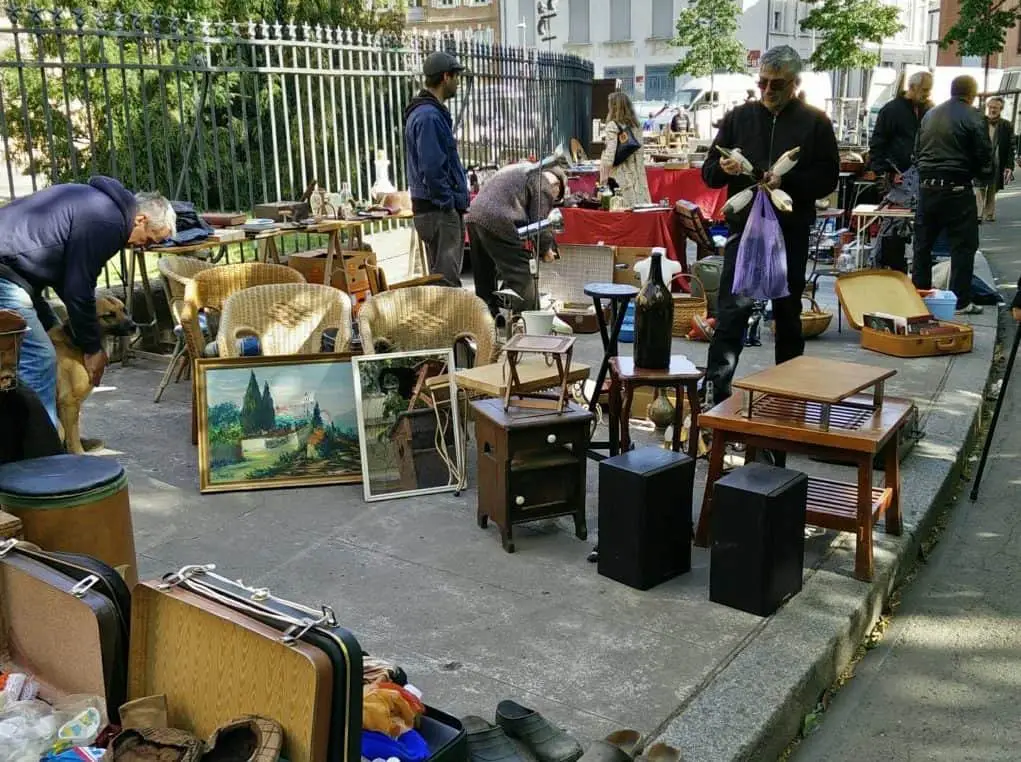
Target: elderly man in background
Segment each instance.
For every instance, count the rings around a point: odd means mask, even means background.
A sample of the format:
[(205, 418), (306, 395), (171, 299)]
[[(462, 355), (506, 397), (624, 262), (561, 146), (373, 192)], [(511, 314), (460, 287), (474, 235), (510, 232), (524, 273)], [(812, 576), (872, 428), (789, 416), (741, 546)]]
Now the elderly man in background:
[[(754, 167), (767, 172), (766, 183), (784, 189), (793, 200), (793, 212), (777, 214), (786, 249), (789, 296), (772, 301), (776, 331), (775, 362), (779, 364), (803, 354), (804, 348), (800, 316), (805, 283), (810, 231), (816, 217), (816, 200), (827, 196), (836, 188), (839, 177), (839, 153), (832, 124), (825, 114), (795, 98), (802, 66), (800, 55), (788, 46), (779, 46), (768, 51), (762, 56), (759, 84), (762, 100), (744, 103), (726, 114), (701, 172), (708, 187), (727, 187), (729, 198), (755, 183), (742, 172), (739, 161), (722, 157), (715, 147), (739, 148)], [(751, 299), (732, 293), (739, 243), (751, 204), (731, 224), (719, 290), (718, 322), (712, 338), (708, 356), (707, 381), (712, 383), (716, 404), (731, 396), (731, 384), (743, 346), (743, 335), (754, 305)], [(784, 152), (800, 146), (797, 165), (783, 177), (772, 177), (767, 171)]]
[(1013, 180), (1013, 171), (1016, 149), (1014, 132), (1011, 123), (1001, 117), (1004, 104), (1002, 97), (994, 96), (987, 100), (985, 121), (992, 147), (993, 166), (991, 179), (985, 186), (979, 185), (976, 189), (979, 221), (994, 222), (996, 194), (1009, 182)]
[[(531, 269), (531, 255), (526, 251), (517, 235), (517, 228), (546, 218), (555, 204), (562, 202), (567, 189), (567, 178), (562, 169), (556, 167), (542, 171), (529, 164), (515, 164), (503, 168), (490, 178), (473, 201), (466, 217), (470, 243), (470, 252), (476, 295), (486, 302), (495, 317), (499, 307), (494, 296), (497, 277), (501, 279), (505, 288), (513, 289), (523, 299), (522, 310), (538, 309), (538, 297)], [(555, 256), (555, 243), (552, 233), (547, 230), (539, 235), (540, 254), (548, 261)]]
[[(881, 108), (870, 141), (870, 161), (872, 170), (884, 177), (887, 187), (900, 183), (902, 173), (911, 166), (916, 137), (922, 119), (931, 106), (930, 101), (933, 79), (928, 71), (914, 73), (908, 81), (907, 90)], [(905, 254), (906, 238), (895, 231), (890, 235), (883, 236), (881, 251), (881, 263), (895, 270), (907, 273), (907, 263)]]
[(973, 106), (978, 90), (976, 80), (966, 75), (952, 80), (950, 99), (929, 111), (922, 121), (916, 140), (915, 159), (920, 181), (919, 200), (916, 216), (912, 279), (916, 288), (926, 290), (932, 287), (932, 249), (939, 235), (946, 229), (950, 245), (951, 261), (950, 287), (957, 297), (956, 312), (961, 315), (982, 313), (982, 308), (972, 302), (972, 282), (975, 256), (979, 242), (977, 202), (973, 187), (993, 184), (993, 151), (987, 127), (981, 115)]
[(42, 292), (50, 287), (67, 308), (69, 334), (84, 354), (84, 362), (94, 386), (101, 382), (108, 358), (102, 346), (95, 295), (98, 279), (106, 263), (125, 247), (154, 244), (176, 234), (176, 215), (169, 201), (157, 193), (132, 194), (116, 180), (98, 175), (85, 184), (60, 184), (17, 199), (0, 209), (0, 309), (14, 310), (25, 319), (27, 330), (21, 341), (18, 369), (19, 380), (35, 392), (56, 427), (58, 423), (56, 407), (56, 352), (46, 332), (59, 323)]
[(410, 103), (404, 112), (405, 122), (406, 167), (416, 231), (425, 246), (430, 273), (443, 275), (442, 285), (459, 287), (464, 248), (464, 215), (469, 203), (468, 178), (459, 157), (452, 116), (444, 103), (456, 95), (463, 67), (454, 55), (438, 50), (427, 57), (423, 66), (425, 87)]

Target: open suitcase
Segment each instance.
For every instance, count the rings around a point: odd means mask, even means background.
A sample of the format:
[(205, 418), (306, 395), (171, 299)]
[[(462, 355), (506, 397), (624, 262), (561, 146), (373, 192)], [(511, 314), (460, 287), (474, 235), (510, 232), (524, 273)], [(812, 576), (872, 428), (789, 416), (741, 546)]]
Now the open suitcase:
[[(220, 724), (241, 714), (258, 714), (275, 719), (285, 730), (285, 757), (291, 762), (359, 762), (361, 756), (363, 654), (355, 637), (340, 626), (330, 607), (310, 608), (272, 595), (266, 588), (252, 588), (214, 573), (214, 565), (188, 566), (158, 582), (141, 583), (135, 590), (128, 692), (131, 699), (154, 694), (166, 694), (171, 724), (204, 737)], [(419, 730), (433, 751), (432, 762), (466, 762), (467, 737), (456, 719), (429, 708)]]
[(107, 716), (114, 722), (126, 695), (130, 593), (122, 578), (109, 566), (89, 557), (75, 554), (46, 552), (16, 540), (0, 542), (0, 668), (4, 671), (23, 671), (32, 675), (39, 684), (41, 699), (52, 700), (62, 695), (85, 694), (106, 697)]

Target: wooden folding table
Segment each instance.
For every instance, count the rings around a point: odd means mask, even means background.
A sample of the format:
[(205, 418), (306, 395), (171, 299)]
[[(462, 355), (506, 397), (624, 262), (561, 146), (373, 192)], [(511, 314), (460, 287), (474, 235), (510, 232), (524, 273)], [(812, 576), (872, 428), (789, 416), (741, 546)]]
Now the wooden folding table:
[[(704, 547), (708, 545), (713, 486), (723, 473), (724, 449), (727, 442), (746, 444), (745, 461), (753, 460), (758, 449), (780, 450), (856, 465), (857, 484), (809, 476), (806, 524), (857, 534), (854, 577), (867, 582), (873, 578), (873, 528), (882, 516), (886, 533), (898, 535), (902, 532), (898, 446), (898, 434), (907, 421), (913, 404), (910, 400), (885, 397), (882, 384), (897, 371), (876, 367), (803, 357), (734, 382), (740, 392), (700, 416), (700, 427), (713, 430), (708, 476), (694, 544)], [(873, 464), (876, 455), (882, 453), (886, 481), (881, 489), (873, 486)]]

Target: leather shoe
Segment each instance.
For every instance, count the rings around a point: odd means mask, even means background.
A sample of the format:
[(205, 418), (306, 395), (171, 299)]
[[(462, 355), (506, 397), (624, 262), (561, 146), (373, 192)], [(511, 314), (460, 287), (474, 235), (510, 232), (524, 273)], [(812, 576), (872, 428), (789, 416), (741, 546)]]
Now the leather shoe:
[(579, 743), (562, 730), (554, 726), (540, 714), (511, 700), (504, 700), (499, 703), (496, 712), (496, 722), (505, 731), (507, 735), (520, 741), (531, 751), (540, 762), (576, 762), (582, 755), (583, 751)]

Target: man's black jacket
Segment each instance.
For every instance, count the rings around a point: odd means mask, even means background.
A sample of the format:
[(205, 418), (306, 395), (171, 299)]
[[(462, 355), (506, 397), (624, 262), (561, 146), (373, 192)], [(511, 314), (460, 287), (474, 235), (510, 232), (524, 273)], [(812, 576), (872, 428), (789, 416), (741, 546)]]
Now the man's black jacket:
[(881, 108), (870, 141), (870, 158), (872, 170), (878, 173), (892, 172), (903, 173), (911, 166), (916, 137), (921, 121), (928, 109), (924, 106), (917, 106), (904, 95), (900, 95)]
[[(997, 190), (1002, 190), (1005, 186), (1003, 176), (1003, 170), (1013, 170), (1016, 153), (1015, 138), (1012, 126), (1009, 121), (1001, 117), (998, 121), (994, 139), (991, 138), (993, 151), (998, 160), (996, 165), (999, 170), (996, 178), (994, 178)], [(989, 117), (984, 117), (987, 134), (990, 126)]]
[[(835, 135), (829, 117), (813, 107), (794, 99), (779, 114), (773, 115), (760, 101), (742, 104), (726, 114), (702, 169), (702, 177), (709, 187), (717, 188), (728, 187), (728, 198), (754, 183), (748, 176), (728, 176), (719, 166), (721, 156), (714, 147), (739, 148), (757, 169), (767, 172), (783, 153), (795, 147), (801, 147), (797, 166), (783, 177), (780, 187), (793, 198), (793, 212), (776, 214), (783, 229), (805, 228), (814, 222), (816, 214), (815, 202), (831, 193), (838, 184), (840, 159)], [(740, 217), (742, 221), (747, 218), (748, 207)]]
[(923, 119), (916, 139), (915, 162), (921, 179), (939, 179), (970, 185), (974, 179), (981, 184), (988, 184), (992, 178), (992, 148), (985, 121), (979, 112), (961, 99), (954, 97), (929, 111)]

